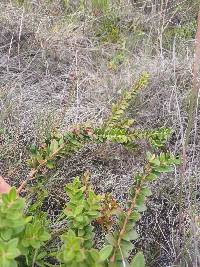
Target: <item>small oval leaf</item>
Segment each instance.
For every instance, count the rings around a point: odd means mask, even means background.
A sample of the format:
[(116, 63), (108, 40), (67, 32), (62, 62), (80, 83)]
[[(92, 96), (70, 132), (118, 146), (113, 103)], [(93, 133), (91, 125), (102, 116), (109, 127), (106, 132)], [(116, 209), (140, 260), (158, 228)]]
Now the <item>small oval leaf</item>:
[(142, 252), (138, 252), (134, 257), (130, 265), (130, 267), (145, 267), (145, 260), (144, 256)]
[(100, 259), (101, 261), (105, 261), (107, 259), (109, 259), (107, 258), (111, 255), (113, 248), (111, 245), (107, 245), (101, 249), (100, 252)]

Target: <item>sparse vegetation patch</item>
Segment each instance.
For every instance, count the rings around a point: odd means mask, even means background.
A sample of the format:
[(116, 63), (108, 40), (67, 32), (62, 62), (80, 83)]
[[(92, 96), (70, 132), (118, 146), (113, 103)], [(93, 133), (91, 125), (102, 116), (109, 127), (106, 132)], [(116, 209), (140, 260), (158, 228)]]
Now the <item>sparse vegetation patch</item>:
[(200, 267), (199, 236), (199, 172), (200, 166), (198, 89), (199, 85), (199, 0), (142, 0), (138, 1), (116, 0), (11, 0), (0, 2), (0, 192), (8, 192), (0, 194), (0, 267), (49, 267), (54, 266), (95, 267)]

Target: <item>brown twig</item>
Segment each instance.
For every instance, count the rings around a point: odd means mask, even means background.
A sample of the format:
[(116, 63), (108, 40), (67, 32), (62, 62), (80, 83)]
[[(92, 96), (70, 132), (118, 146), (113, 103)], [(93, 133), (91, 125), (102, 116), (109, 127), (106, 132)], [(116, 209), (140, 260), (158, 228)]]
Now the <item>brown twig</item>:
[[(33, 180), (36, 173), (37, 173), (39, 169), (37, 168), (38, 169), (32, 169), (29, 173), (26, 179), (26, 180), (23, 181), (19, 187), (18, 186), (17, 193), (19, 194), (26, 185), (27, 185), (28, 181), (32, 180), (32, 178)], [(39, 164), (38, 168), (39, 166), (40, 166)]]
[(149, 174), (151, 170), (150, 166), (148, 165), (147, 164), (146, 172), (141, 178), (140, 182), (135, 191), (134, 198), (132, 200), (131, 205), (126, 214), (126, 216), (122, 227), (119, 234), (117, 241), (117, 246), (114, 251), (112, 257), (110, 259), (110, 263), (114, 263), (115, 262), (115, 258), (117, 249), (117, 247), (120, 248), (120, 246), (121, 242), (126, 230), (126, 227), (130, 219), (131, 214), (134, 209), (135, 208), (137, 199), (141, 191), (141, 190), (146, 178)]

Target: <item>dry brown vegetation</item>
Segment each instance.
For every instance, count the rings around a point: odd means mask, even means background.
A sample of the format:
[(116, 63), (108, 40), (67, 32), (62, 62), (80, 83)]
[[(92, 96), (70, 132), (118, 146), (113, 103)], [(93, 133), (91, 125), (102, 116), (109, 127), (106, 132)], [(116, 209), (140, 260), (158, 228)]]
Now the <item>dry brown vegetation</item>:
[[(143, 71), (150, 73), (150, 82), (146, 89), (141, 92), (129, 110), (130, 115), (136, 117), (136, 126), (146, 130), (166, 125), (174, 130), (168, 145), (169, 150), (176, 154), (181, 154), (189, 118), (188, 117), (190, 93), (193, 83), (192, 71), (193, 67), (195, 38), (199, 1), (195, 0), (171, 0), (111, 1), (109, 10), (105, 13), (91, 10), (90, 1), (86, 1), (87, 6), (81, 6), (79, 1), (71, 1), (65, 6), (62, 1), (28, 0), (22, 5), (13, 0), (1, 0), (0, 5), (0, 172), (11, 184), (18, 186), (29, 171), (26, 162), (28, 155), (28, 146), (32, 143), (41, 144), (47, 134), (56, 128), (63, 131), (75, 124), (89, 122), (96, 125), (103, 120), (109, 112), (111, 104), (125, 88), (130, 88)], [(179, 168), (174, 175), (163, 176), (153, 188), (154, 196), (149, 200), (146, 215), (138, 227), (141, 237), (135, 246), (144, 250), (148, 267), (200, 266), (199, 190), (200, 158), (200, 142), (199, 111), (197, 102), (187, 146), (187, 159), (182, 180)], [(71, 179), (89, 169), (91, 175), (91, 181), (97, 192), (111, 192), (116, 199), (121, 201), (127, 197), (127, 191), (131, 184), (133, 171), (140, 168), (140, 153), (136, 152), (131, 154), (119, 146), (89, 145), (69, 159), (62, 161), (56, 171), (49, 179), (45, 186), (49, 192), (46, 207), (53, 222), (65, 199), (62, 198), (63, 186)], [(99, 246), (103, 239), (98, 237)]]

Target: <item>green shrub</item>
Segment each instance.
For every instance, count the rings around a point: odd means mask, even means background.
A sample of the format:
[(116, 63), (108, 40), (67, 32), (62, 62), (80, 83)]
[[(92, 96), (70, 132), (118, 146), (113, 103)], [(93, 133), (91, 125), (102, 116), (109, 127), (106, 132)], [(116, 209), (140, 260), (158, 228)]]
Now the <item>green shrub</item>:
[[(55, 132), (48, 137), (44, 144), (38, 147), (31, 147), (31, 157), (28, 163), (32, 169), (28, 177), (18, 189), (18, 194), (25, 187), (30, 180), (36, 179), (36, 191), (42, 189), (42, 193), (35, 194), (35, 201), (31, 206), (27, 201), (26, 214), (24, 209), (26, 201), (17, 195), (17, 190), (13, 187), (9, 194), (3, 194), (0, 203), (0, 267), (20, 267), (41, 266), (102, 267), (128, 266), (128, 260), (134, 247), (132, 242), (138, 238), (136, 223), (141, 217), (141, 213), (146, 210), (145, 199), (152, 194), (148, 184), (155, 180), (162, 173), (172, 172), (174, 164), (179, 164), (179, 160), (171, 154), (160, 151), (170, 136), (170, 130), (163, 128), (155, 130), (144, 131), (134, 130), (133, 121), (125, 116), (130, 103), (141, 89), (148, 84), (148, 75), (144, 73), (130, 91), (125, 91), (113, 107), (110, 117), (101, 125), (95, 128), (85, 125), (76, 127), (63, 134)], [(89, 175), (85, 174), (81, 181), (78, 177), (66, 186), (66, 193), (69, 199), (64, 208), (59, 219), (65, 227), (57, 230), (51, 228), (45, 213), (40, 210), (47, 193), (40, 183), (40, 179), (44, 174), (44, 170), (55, 168), (57, 161), (62, 157), (71, 155), (88, 143), (98, 143), (107, 142), (118, 143), (129, 148), (137, 146), (136, 141), (144, 138), (149, 141), (156, 153), (146, 152), (145, 165), (142, 172), (134, 175), (134, 185), (130, 188), (127, 208), (122, 210), (111, 195), (96, 195), (89, 182)], [(95, 226), (98, 222), (104, 230), (111, 229), (102, 248), (98, 250), (95, 245)], [(138, 252), (130, 261), (130, 267), (145, 267), (145, 260), (142, 252)], [(54, 262), (53, 266), (50, 262)]]
[(106, 15), (100, 18), (96, 21), (95, 22), (93, 26), (95, 30), (95, 34), (97, 38), (98, 38), (100, 42), (104, 42), (115, 43), (119, 42), (121, 38), (121, 31), (118, 18), (114, 15), (111, 14), (107, 15)]
[[(94, 249), (94, 228), (91, 224), (101, 217), (102, 203), (105, 196), (96, 195), (92, 188), (84, 185), (78, 178), (74, 179), (73, 183), (67, 185), (66, 192), (69, 198), (69, 201), (63, 211), (64, 215), (68, 222), (68, 228), (65, 233), (59, 236), (62, 243), (62, 247), (53, 253), (62, 266), (86, 267), (97, 266), (119, 266), (128, 259), (133, 248), (132, 241), (139, 237), (135, 229), (136, 222), (141, 218), (140, 213), (146, 211), (145, 200), (151, 195), (151, 191), (147, 184), (156, 179), (159, 174), (173, 171), (172, 165), (180, 163), (173, 155), (162, 153), (158, 155), (147, 153), (147, 161), (144, 172), (135, 176), (135, 186), (130, 190), (129, 197), (129, 209), (122, 211), (116, 210), (117, 220), (116, 224), (118, 229), (111, 234), (107, 235), (107, 241), (101, 250)], [(25, 203), (25, 200), (17, 196), (16, 189), (13, 188), (9, 194), (3, 194), (0, 206), (0, 252), (1, 260), (0, 267), (27, 266), (32, 266), (33, 261), (40, 266), (45, 266), (45, 262), (48, 254), (44, 252), (45, 244), (51, 237), (49, 233), (50, 229), (45, 224), (45, 220), (37, 216), (33, 218), (29, 216), (25, 216), (23, 211)], [(131, 267), (136, 267), (138, 262), (142, 261), (140, 267), (144, 266), (144, 256), (140, 251), (133, 259), (131, 263)]]
[(16, 188), (12, 188), (9, 194), (3, 194), (1, 199), (0, 206), (0, 266), (3, 267), (28, 266), (32, 266), (33, 259), (36, 263), (38, 257), (42, 257), (39, 252), (45, 241), (50, 240), (50, 235), (46, 227), (42, 218), (35, 216), (34, 218), (29, 216), (24, 215), (25, 200), (17, 196)]
[(173, 26), (169, 26), (164, 33), (164, 44), (168, 49), (173, 43), (175, 37), (178, 42), (183, 42), (191, 40), (195, 38), (197, 23), (195, 19), (191, 21), (182, 25)]

